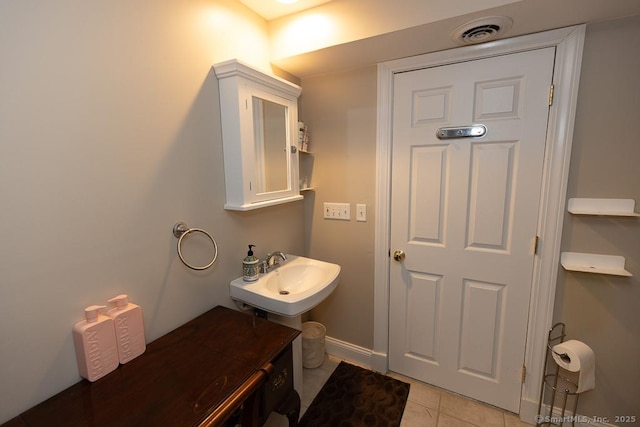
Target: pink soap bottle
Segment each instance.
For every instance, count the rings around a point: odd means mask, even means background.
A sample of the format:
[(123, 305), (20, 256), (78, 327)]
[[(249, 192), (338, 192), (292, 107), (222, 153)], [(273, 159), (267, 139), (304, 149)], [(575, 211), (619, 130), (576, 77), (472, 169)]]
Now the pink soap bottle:
[(116, 335), (119, 359), (120, 363), (124, 364), (143, 354), (146, 348), (142, 310), (140, 306), (129, 303), (127, 294), (121, 294), (109, 300), (110, 303), (115, 303), (116, 307), (107, 311), (107, 315), (113, 319), (115, 324)]
[(107, 306), (96, 306), (87, 307), (85, 310), (85, 320), (78, 323), (73, 327), (73, 335), (76, 354), (80, 375), (90, 381), (95, 381), (116, 369), (119, 365), (114, 324), (113, 320), (109, 317), (99, 314), (99, 311)]

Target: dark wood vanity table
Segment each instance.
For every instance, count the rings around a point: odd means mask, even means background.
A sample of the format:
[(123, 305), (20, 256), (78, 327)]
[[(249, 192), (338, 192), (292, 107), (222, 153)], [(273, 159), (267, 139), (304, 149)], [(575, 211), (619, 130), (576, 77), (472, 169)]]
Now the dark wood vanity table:
[(301, 332), (245, 313), (218, 306), (147, 345), (145, 353), (94, 383), (83, 380), (6, 423), (5, 427), (19, 427), (62, 426), (66, 427), (167, 426), (261, 426), (273, 410), (288, 416), (291, 427), (297, 424), (300, 408), (300, 398), (293, 388), (292, 342)]

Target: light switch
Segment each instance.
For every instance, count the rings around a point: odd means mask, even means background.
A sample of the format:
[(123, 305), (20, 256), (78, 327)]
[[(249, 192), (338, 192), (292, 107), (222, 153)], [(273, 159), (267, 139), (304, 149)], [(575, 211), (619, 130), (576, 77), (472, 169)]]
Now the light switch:
[(366, 222), (367, 219), (366, 204), (357, 204), (356, 207), (356, 220), (360, 222)]

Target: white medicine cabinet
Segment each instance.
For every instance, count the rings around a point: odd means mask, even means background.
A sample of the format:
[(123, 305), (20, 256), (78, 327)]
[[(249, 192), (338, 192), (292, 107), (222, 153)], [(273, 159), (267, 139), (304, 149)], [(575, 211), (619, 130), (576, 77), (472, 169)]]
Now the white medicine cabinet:
[(219, 82), (223, 143), (226, 196), (225, 209), (245, 211), (303, 199), (300, 194), (298, 181), (297, 122), (297, 100), (301, 92), (300, 87), (283, 79), (266, 74), (259, 70), (234, 59), (213, 65)]

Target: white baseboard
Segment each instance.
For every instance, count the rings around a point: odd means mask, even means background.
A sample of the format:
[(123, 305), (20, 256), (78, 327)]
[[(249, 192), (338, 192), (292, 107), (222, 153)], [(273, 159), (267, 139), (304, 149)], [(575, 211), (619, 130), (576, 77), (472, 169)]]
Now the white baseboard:
[(372, 350), (327, 336), (325, 339), (326, 352), (329, 354), (345, 360), (353, 362), (364, 367), (371, 368), (372, 366)]
[(519, 416), (522, 421), (531, 424), (535, 425), (536, 423), (535, 418), (538, 412), (538, 402), (527, 400), (521, 400), (521, 403)]
[(388, 365), (388, 357), (387, 353), (383, 353), (372, 351), (371, 362), (371, 369), (378, 372), (385, 374), (389, 372)]

